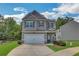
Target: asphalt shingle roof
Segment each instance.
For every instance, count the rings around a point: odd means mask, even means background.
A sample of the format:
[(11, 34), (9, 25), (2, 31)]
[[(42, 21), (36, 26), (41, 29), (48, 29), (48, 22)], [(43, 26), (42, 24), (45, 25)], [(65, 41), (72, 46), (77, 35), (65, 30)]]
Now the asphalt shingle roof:
[(23, 17), (23, 21), (25, 19), (47, 19), (45, 17), (36, 11), (35, 10), (33, 11), (32, 12), (28, 14)]

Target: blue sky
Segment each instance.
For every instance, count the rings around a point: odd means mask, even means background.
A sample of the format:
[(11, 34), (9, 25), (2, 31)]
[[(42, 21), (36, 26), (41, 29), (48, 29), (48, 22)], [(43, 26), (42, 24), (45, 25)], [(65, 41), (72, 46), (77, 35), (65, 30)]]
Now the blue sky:
[(54, 3), (56, 4), (50, 3), (47, 4), (43, 3), (39, 3), (41, 4), (35, 3), (37, 4), (29, 3), (24, 4), (26, 3), (6, 3), (2, 4), (4, 3), (0, 4), (0, 13), (3, 14), (12, 14), (21, 13), (19, 12), (15, 12), (13, 9), (17, 7), (21, 7), (26, 8), (29, 12), (33, 10), (37, 10), (39, 12), (43, 12), (49, 10), (47, 11), (52, 11), (52, 8), (59, 6), (59, 4)]
[(23, 16), (34, 10), (36, 10), (40, 13), (46, 17), (50, 19), (55, 19), (59, 17), (68, 16), (75, 17), (73, 18), (78, 19), (75, 21), (78, 21), (79, 17), (79, 4), (75, 3), (77, 4), (73, 4), (61, 3), (63, 4), (59, 3), (0, 3), (0, 14), (4, 15), (5, 19), (7, 17), (14, 17), (15, 18), (17, 22), (21, 21), (22, 17), (25, 17)]

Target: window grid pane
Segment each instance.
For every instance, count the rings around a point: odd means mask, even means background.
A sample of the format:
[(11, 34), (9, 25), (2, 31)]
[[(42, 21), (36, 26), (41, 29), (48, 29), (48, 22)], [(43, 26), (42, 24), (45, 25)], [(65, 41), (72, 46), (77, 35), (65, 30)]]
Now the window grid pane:
[(26, 25), (26, 27), (29, 27), (29, 22), (27, 20)]
[(27, 21), (26, 23), (26, 27), (34, 27), (34, 21)]
[(53, 28), (53, 23), (51, 23), (51, 28)]
[(39, 22), (39, 27), (42, 26), (44, 26), (44, 22), (42, 21)]

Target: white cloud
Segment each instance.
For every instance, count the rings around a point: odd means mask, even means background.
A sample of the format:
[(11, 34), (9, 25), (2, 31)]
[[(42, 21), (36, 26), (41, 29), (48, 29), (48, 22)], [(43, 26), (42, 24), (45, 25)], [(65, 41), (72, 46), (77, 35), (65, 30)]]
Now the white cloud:
[(67, 13), (71, 13), (71, 14), (75, 13), (79, 13), (79, 4), (61, 4), (59, 7), (51, 9), (54, 11), (57, 11)]
[(22, 14), (18, 14), (8, 15), (4, 15), (4, 18), (11, 17), (13, 17), (15, 21), (19, 24), (22, 20), (22, 18), (27, 14), (25, 13), (20, 13)]
[[(59, 17), (63, 17), (69, 13), (73, 14), (76, 13), (78, 14), (79, 12), (79, 4), (71, 4), (67, 3), (69, 4), (65, 3), (67, 4), (62, 4), (57, 7), (58, 8), (53, 8), (51, 12), (47, 11), (40, 13), (43, 15), (47, 18), (52, 19), (57, 19)], [(22, 18), (23, 18), (24, 15), (28, 13), (27, 9), (26, 9), (22, 7), (17, 7), (12, 10), (22, 12), (21, 14), (8, 15), (4, 15), (5, 19), (7, 17), (14, 17), (17, 23), (20, 23)], [(79, 16), (73, 18), (75, 18), (75, 21), (79, 22)]]
[[(55, 18), (66, 16), (68, 13), (73, 14), (79, 14), (79, 4), (75, 4), (69, 3), (68, 4), (66, 3), (64, 4), (62, 4), (57, 7), (58, 8), (53, 8), (51, 12), (47, 11), (40, 14), (43, 14), (46, 18), (53, 19), (57, 19)], [(79, 20), (79, 17), (74, 18), (77, 19), (78, 18)]]
[(49, 12), (48, 11), (41, 13), (43, 15), (47, 18), (52, 18), (52, 15), (56, 14), (53, 12)]
[(28, 12), (28, 10), (22, 7), (17, 7), (13, 9), (13, 10), (17, 12), (22, 12), (20, 14), (16, 14), (8, 15), (4, 15), (4, 18), (11, 17), (13, 17), (18, 24), (22, 21), (22, 19)]
[(49, 12), (47, 11), (40, 14), (44, 15), (46, 18), (51, 19), (57, 19), (59, 17), (63, 17), (64, 13), (60, 12), (57, 13), (52, 11), (53, 12)]
[[(51, 19), (57, 19), (59, 17), (64, 17), (64, 13), (60, 12), (57, 13), (53, 12), (49, 12), (47, 11), (40, 14), (44, 15), (46, 18)], [(74, 18), (74, 21), (79, 22), (79, 16), (77, 16), (72, 18)]]
[(23, 12), (27, 13), (28, 12), (27, 9), (26, 9), (22, 7), (17, 7), (12, 10), (16, 11)]
[(75, 16), (77, 17), (73, 17), (75, 21), (79, 22), (79, 16)]

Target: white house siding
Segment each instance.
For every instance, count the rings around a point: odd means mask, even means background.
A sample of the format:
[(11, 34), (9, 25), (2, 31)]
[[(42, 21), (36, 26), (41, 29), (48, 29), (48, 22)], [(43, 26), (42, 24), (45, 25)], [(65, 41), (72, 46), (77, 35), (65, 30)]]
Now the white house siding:
[[(79, 40), (79, 23), (75, 22), (76, 21), (72, 21), (68, 23), (62, 26), (61, 25), (60, 32), (62, 34), (58, 35), (60, 36), (62, 40)], [(58, 31), (58, 33), (59, 33), (59, 32)], [(56, 35), (57, 35), (57, 34), (56, 33)]]

